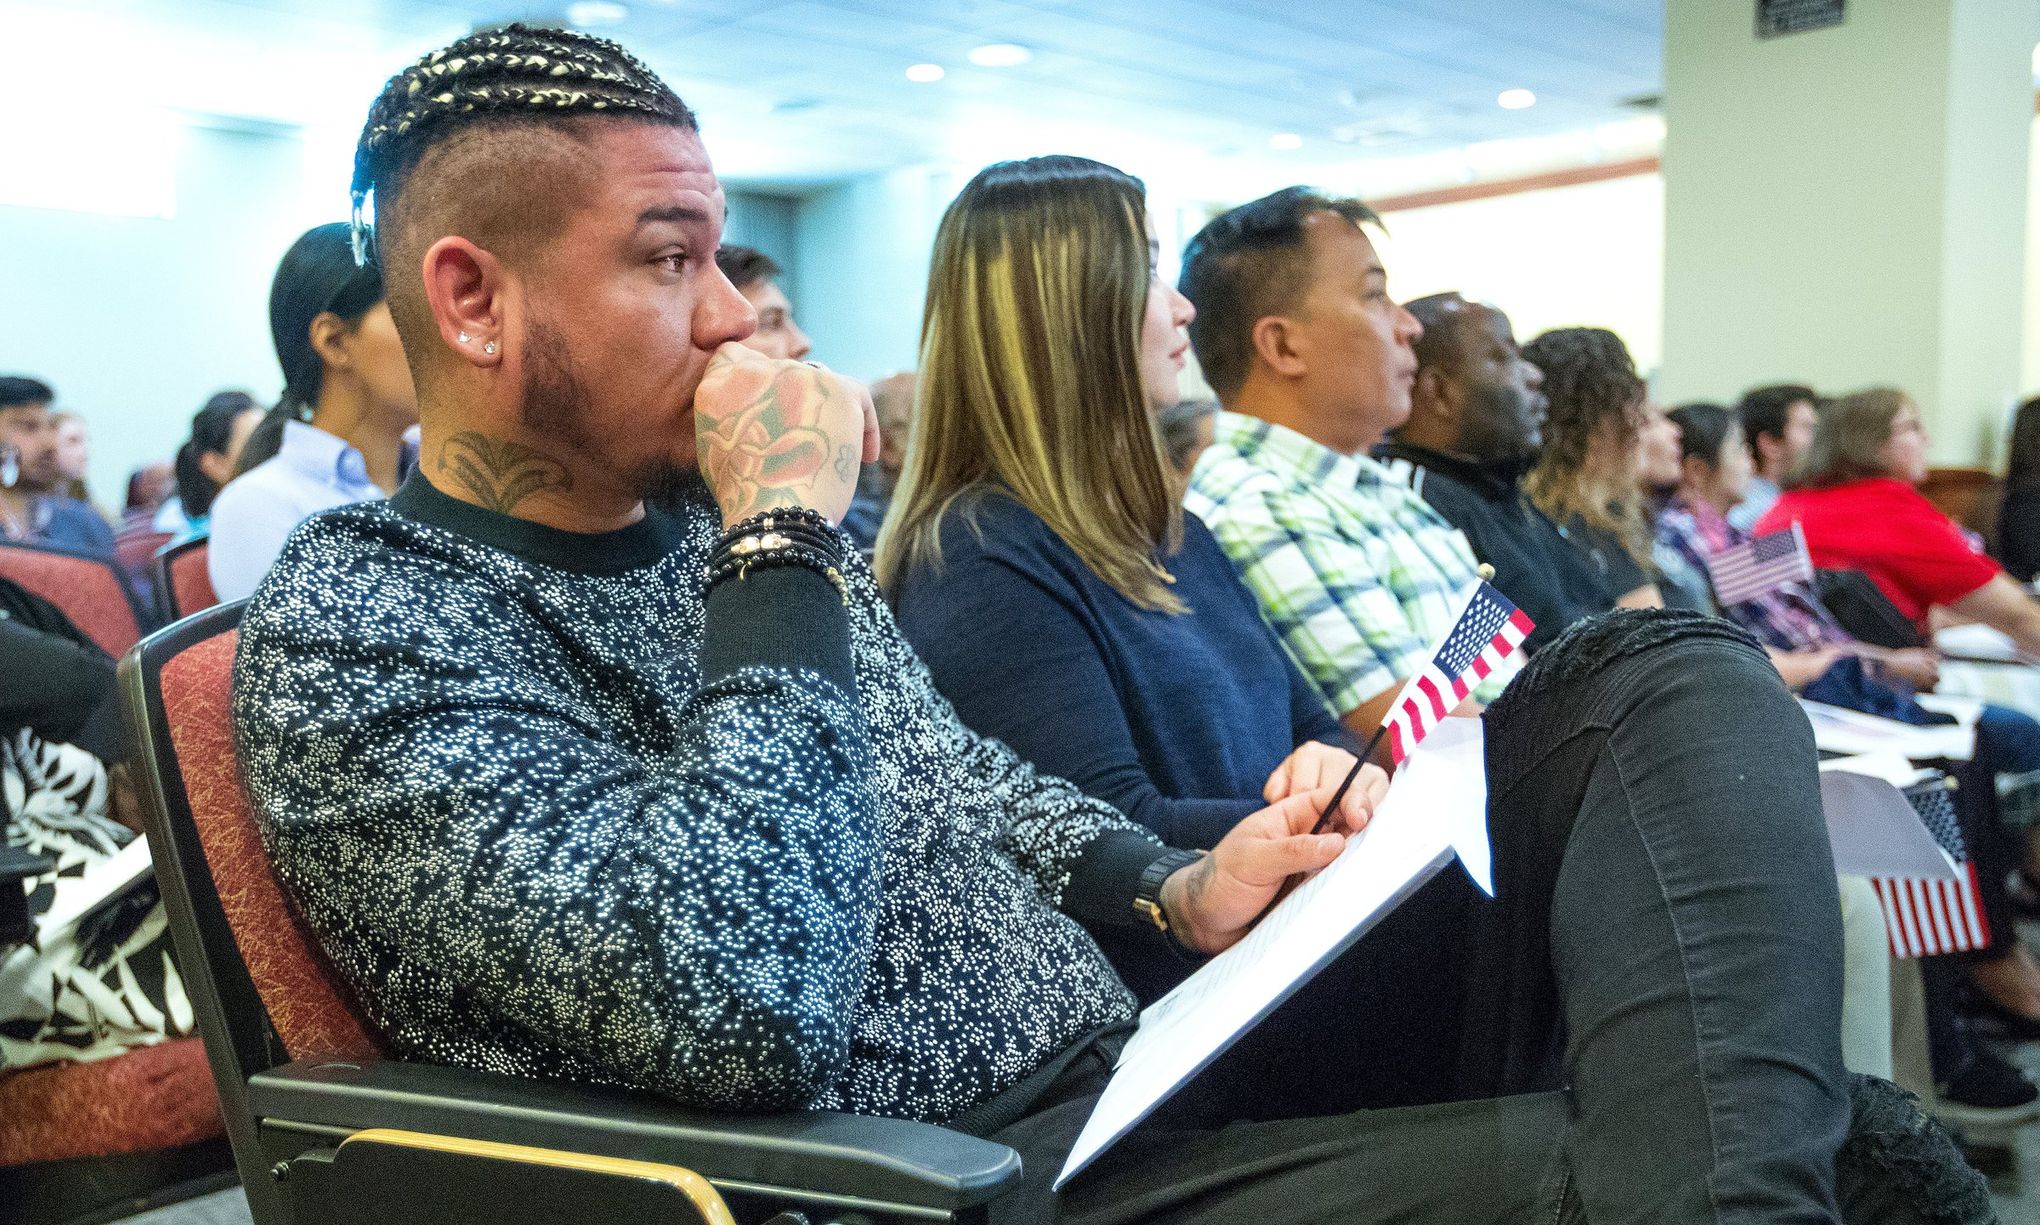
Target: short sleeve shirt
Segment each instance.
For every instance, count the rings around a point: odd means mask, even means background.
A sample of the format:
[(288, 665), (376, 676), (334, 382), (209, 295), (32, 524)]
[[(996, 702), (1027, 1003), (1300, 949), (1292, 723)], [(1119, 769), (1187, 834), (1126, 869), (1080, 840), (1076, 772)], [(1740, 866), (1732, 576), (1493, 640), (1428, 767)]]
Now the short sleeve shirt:
[[(1348, 712), (1415, 675), (1454, 620), (1477, 567), (1468, 539), (1382, 465), (1371, 458), (1340, 453), (1284, 427), (1229, 412), (1218, 415), (1212, 443), (1193, 471), (1185, 506), (1205, 521), (1292, 656), (1340, 712)], [(1496, 697), (1518, 666), (1519, 654), (1475, 689), (1473, 697), (1486, 703)]]
[(1856, 570), (1866, 574), (1906, 617), (1921, 623), (1930, 607), (1950, 604), (1974, 592), (2003, 571), (1983, 550), (1981, 542), (1958, 526), (1908, 483), (1881, 477), (1821, 489), (1792, 490), (1782, 495), (1760, 521), (1756, 534), (1766, 534), (1800, 522), (1814, 564), (1819, 568)]

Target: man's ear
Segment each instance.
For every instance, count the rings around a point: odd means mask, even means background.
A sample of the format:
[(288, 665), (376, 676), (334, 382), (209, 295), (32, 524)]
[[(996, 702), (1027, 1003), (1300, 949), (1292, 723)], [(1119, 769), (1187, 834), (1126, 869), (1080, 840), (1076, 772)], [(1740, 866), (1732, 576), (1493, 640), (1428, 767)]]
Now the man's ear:
[(1307, 340), (1291, 319), (1278, 315), (1270, 315), (1257, 320), (1250, 334), (1255, 356), (1278, 375), (1290, 378), (1302, 377), (1308, 371)]
[(1412, 391), (1412, 415), (1424, 414), (1453, 426), (1456, 433), (1460, 415), (1460, 399), (1458, 386), (1435, 365), (1419, 368)]
[(463, 237), (447, 236), (434, 243), (422, 258), (423, 284), (441, 341), (459, 358), (478, 368), (494, 367), (501, 361), (504, 338), (504, 298), (507, 282), (504, 266), (496, 256)]

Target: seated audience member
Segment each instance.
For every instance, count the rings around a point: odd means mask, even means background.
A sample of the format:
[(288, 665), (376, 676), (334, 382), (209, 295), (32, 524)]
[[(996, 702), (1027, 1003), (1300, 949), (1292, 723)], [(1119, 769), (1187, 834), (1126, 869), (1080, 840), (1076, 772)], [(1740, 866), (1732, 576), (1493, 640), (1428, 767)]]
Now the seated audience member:
[(1598, 567), (1521, 491), (1520, 481), (1540, 449), (1546, 409), (1541, 372), (1520, 354), (1507, 316), (1493, 307), (1469, 302), (1457, 293), (1443, 293), (1404, 304), (1424, 327), (1414, 347), (1419, 362), (1408, 419), (1394, 431), (1381, 457), (1420, 496), (1466, 536), (1477, 559), (1494, 567), (1494, 584), (1536, 622), (1525, 648), (1534, 653), (1575, 622), (1615, 606)]
[(164, 526), (171, 518), (160, 512), (156, 519), (157, 529), (176, 531), (178, 543), (209, 534), (211, 509), (221, 490), (231, 480), (246, 443), (265, 416), (264, 411), (245, 391), (223, 391), (212, 396), (193, 418), (190, 436), (178, 451), (175, 462), (177, 496), (164, 507), (176, 506), (175, 527)]
[(90, 448), (88, 428), (82, 414), (71, 411), (59, 411), (51, 415), (55, 445), (54, 463), (59, 479), (57, 493), (91, 506), (103, 518), (109, 518), (91, 497), (86, 479), (89, 468)]
[(2009, 574), (2018, 582), (2030, 584), (2040, 575), (2040, 396), (2023, 402), (2016, 414), (2008, 449), (2009, 454), (1997, 532), (1997, 551)]
[[(1741, 428), (1732, 410), (1720, 405), (1696, 402), (1673, 409), (1664, 419), (1677, 449), (1676, 480), (1670, 487), (1653, 491), (1650, 525), (1653, 537), (1651, 562), (1665, 606), (1712, 613), (1718, 611), (1708, 570), (1687, 551), (1674, 546), (1678, 535), (1666, 531), (1665, 516), (1690, 505), (1697, 493), (1691, 482), (1697, 470), (1707, 473), (1707, 496), (1717, 498), (1732, 490), (1739, 500), (1751, 477), (1752, 466), (1746, 448), (1741, 458), (1720, 454), (1720, 447), (1743, 445)], [(1715, 450), (1703, 454), (1687, 451), (1688, 446), (1704, 446), (1717, 443)], [(1798, 689), (1790, 672), (1786, 672), (1787, 683)]]
[[(1965, 959), (1984, 1009), (2018, 1035), (2040, 1037), (2040, 970), (2017, 938), (2014, 907), (2005, 883), (2014, 863), (2040, 879), (2040, 832), (2023, 836), (2005, 828), (1996, 798), (1998, 776), (2040, 770), (2040, 723), (2017, 711), (1987, 704), (1978, 720), (1975, 755), (1959, 772), (1954, 804), (1979, 871), (1979, 899), (1994, 940), (1988, 948)], [(1935, 655), (1926, 648), (1877, 653), (1880, 661), (1867, 669), (1855, 653), (1863, 649), (1830, 614), (1810, 585), (1792, 581), (1720, 609), (1764, 644), (1791, 687), (1818, 701), (1913, 723), (1936, 721), (1912, 696), (1912, 690), (1932, 690), (1936, 681)], [(1681, 489), (1659, 521), (1659, 544), (1704, 577), (1710, 558), (1751, 539), (1725, 517), (1741, 501), (1751, 465), (1736, 416), (1716, 406), (1694, 405), (1674, 411), (1684, 450)], [(2002, 1063), (1955, 1036), (1936, 1043), (1935, 1063), (1945, 1099), (1978, 1105), (1997, 1097), (1994, 1087), (2008, 1083)], [(2020, 1088), (2024, 1103), (2036, 1095)]]
[(1212, 442), (1219, 406), (1215, 401), (1204, 399), (1179, 400), (1160, 411), (1156, 418), (1166, 459), (1172, 472), (1181, 480), (1187, 480), (1197, 461)]
[[(1988, 1214), (1979, 1179), (1943, 1165), (1962, 1206), (1924, 1203), (1894, 1171), (1947, 1141), (1865, 1083), (1865, 1109), (1905, 1120), (1840, 1162), (1851, 1111), (1837, 1043), (1838, 920), (1808, 732), (1770, 668), (1733, 628), (1672, 613), (1615, 618), (1548, 650), (1487, 718), (1500, 891), (1404, 969), (1413, 982), (1466, 974), (1463, 1089), (1478, 1095), (1552, 1086), (1561, 1025), (1569, 1089), (1314, 1119), (1269, 1116), (1290, 1088), (1339, 1078), (1313, 1045), (1272, 1064), (1255, 1096), (1185, 1101), (1111, 1150), (1060, 1196), (1048, 1191), (1136, 1011), (1079, 920), (1212, 954), (1238, 940), (1290, 875), (1329, 863), (1345, 839), (1308, 833), (1327, 794), (1299, 794), (1251, 816), (1187, 865), (1135, 823), (962, 728), (896, 630), (863, 564), (817, 521), (848, 506), (856, 456), (877, 454), (869, 403), (838, 375), (740, 348), (755, 316), (713, 264), (722, 195), (685, 105), (617, 46), (585, 35), (512, 26), (470, 35), (397, 76), (372, 109), (357, 160), (355, 191), (377, 196), (376, 248), (422, 396), (426, 462), (395, 499), (327, 511), (295, 534), (247, 610), (236, 671), (235, 717), (251, 794), (285, 887), (376, 1023), (405, 1057), (651, 1089), (715, 1110), (828, 1108), (946, 1122), (1012, 1143), (1024, 1156), (1023, 1186), (990, 1206), (991, 1220), (1238, 1221), (1242, 1211), (1329, 1220), (1632, 1219), (1872, 1219), (1865, 1191), (1903, 1220)], [(444, 444), (463, 435), (506, 462), (469, 464)], [(670, 513), (646, 502), (678, 478), (694, 491)], [(1690, 887), (1667, 891), (1651, 864), (1668, 852)], [(1137, 301), (1146, 265), (1127, 262), (1120, 293)], [(1735, 737), (1710, 733), (1722, 704), (1739, 712)]]
[(861, 466), (857, 492), (840, 525), (867, 558), (872, 554), (895, 488), (903, 471), (910, 442), (918, 380), (914, 371), (895, 373), (879, 380), (870, 389), (880, 433), (880, 451), (877, 460)]
[(127, 485), (120, 524), (122, 529), (153, 530), (155, 518), (163, 508), (175, 501), (175, 463), (159, 463), (144, 464), (131, 472)]
[[(1224, 408), (1189, 483), (1184, 505), (1210, 528), (1291, 654), (1357, 736), (1370, 737), (1405, 681), (1429, 661), (1434, 642), (1450, 627), (1478, 567), (1466, 537), (1367, 453), (1408, 416), (1420, 323), (1386, 295), (1386, 274), (1362, 226), (1377, 220), (1367, 205), (1292, 187), (1232, 210), (1205, 226), (1187, 248), (1180, 286), (1198, 310), (1189, 332), (1204, 373)], [(1514, 672), (1515, 657), (1473, 691), (1477, 701), (1491, 701)]]
[[(875, 565), (905, 635), (965, 724), (1140, 822), (1171, 846), (1206, 850), (1262, 806), (1343, 778), (1357, 749), (1315, 687), (1297, 671), (1202, 521), (1180, 510), (1180, 484), (1157, 449), (1152, 415), (1176, 404), (1190, 303), (1151, 273), (1143, 185), (1117, 170), (1082, 158), (1052, 157), (994, 166), (975, 177), (949, 209), (936, 240), (920, 367), (927, 398), (916, 447)], [(1107, 949), (1138, 994), (1152, 1000), (1190, 968), (1144, 941)], [(1082, 252), (1081, 259), (1024, 261), (1002, 257), (1005, 251)], [(1039, 340), (1018, 350), (992, 342), (1015, 333)], [(1103, 319), (1117, 344), (1086, 336)]]
[(168, 972), (170, 938), (152, 878), (94, 872), (138, 835), (115, 818), (109, 768), (127, 758), (126, 733), (116, 689), (114, 661), (48, 602), (6, 579), (0, 583), (0, 737), (0, 840), (54, 861), (55, 870), (27, 883), (33, 940), (0, 947), (0, 1073), (49, 1062), (95, 1060), (190, 1032), (190, 1008), (176, 974)]
[[(319, 510), (382, 497), (397, 488), (405, 452), (404, 435), (418, 420), (411, 377), (383, 296), (382, 278), (374, 265), (356, 266), (348, 226), (335, 222), (306, 231), (281, 259), (270, 293), (270, 331), (286, 383), (278, 405), (245, 442), (237, 474), (214, 498), (207, 570), (223, 602), (251, 595), (298, 522)], [(499, 471), (511, 458), (456, 438), (444, 440), (455, 462)]]
[(1862, 571), (1923, 634), (1930, 634), (1929, 613), (1940, 609), (1958, 621), (1983, 623), (2005, 634), (2024, 654), (2040, 657), (2040, 606), (1983, 551), (1980, 541), (1949, 519), (1914, 487), (1927, 475), (1927, 436), (1916, 405), (1904, 392), (1888, 388), (1863, 391), (1832, 401), (1823, 409), (1813, 440), (1794, 483), (1757, 525), (1758, 535), (1800, 524), (1816, 567)]
[(1736, 409), (1754, 466), (1748, 492), (1727, 517), (1735, 527), (1748, 532), (1771, 507), (1811, 443), (1818, 420), (1817, 397), (1810, 388), (1795, 383), (1758, 387), (1745, 393)]
[(0, 539), (48, 545), (111, 560), (114, 550), (113, 528), (87, 504), (59, 492), (63, 479), (57, 467), (54, 421), (49, 407), (55, 393), (46, 383), (20, 376), (0, 376)]
[[(1619, 607), (1655, 607), (1663, 604), (1649, 560), (1649, 532), (1644, 490), (1647, 467), (1676, 470), (1676, 440), (1666, 441), (1645, 387), (1622, 340), (1606, 329), (1580, 327), (1549, 330), (1525, 345), (1525, 356), (1544, 373), (1548, 409), (1543, 448), (1523, 484), (1534, 503), (1564, 529), (1568, 539), (1588, 556)], [(1675, 471), (1656, 472), (1676, 482)]]
[(739, 245), (724, 245), (716, 253), (716, 261), (726, 277), (757, 313), (757, 324), (754, 332), (741, 343), (772, 358), (804, 360), (812, 349), (811, 340), (796, 324), (790, 302), (776, 279), (783, 274), (780, 265), (757, 249)]

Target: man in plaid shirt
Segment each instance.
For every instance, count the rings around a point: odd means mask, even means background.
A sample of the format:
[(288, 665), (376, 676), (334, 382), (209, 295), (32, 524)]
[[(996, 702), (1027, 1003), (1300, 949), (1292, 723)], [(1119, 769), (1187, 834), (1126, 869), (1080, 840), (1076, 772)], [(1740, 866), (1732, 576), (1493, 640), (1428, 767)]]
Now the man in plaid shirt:
[[(1189, 332), (1201, 366), (1225, 409), (1191, 479), (1185, 507), (1206, 521), (1288, 648), (1357, 734), (1371, 735), (1405, 680), (1423, 666), (1431, 645), (1449, 626), (1477, 565), (1466, 537), (1367, 453), (1408, 416), (1421, 324), (1388, 296), (1385, 270), (1362, 225), (1379, 221), (1366, 205), (1291, 187), (1230, 211), (1200, 230), (1187, 249), (1181, 289), (1198, 308)], [(1516, 670), (1515, 659), (1476, 688), (1474, 700), (1492, 701)]]

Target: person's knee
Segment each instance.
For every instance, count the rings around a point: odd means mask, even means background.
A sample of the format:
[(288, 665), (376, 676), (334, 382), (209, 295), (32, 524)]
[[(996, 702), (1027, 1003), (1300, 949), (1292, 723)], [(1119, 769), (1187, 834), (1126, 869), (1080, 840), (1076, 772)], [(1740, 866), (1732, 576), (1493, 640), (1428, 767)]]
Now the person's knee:
[(1711, 716), (1735, 719), (1752, 734), (1761, 734), (1760, 715), (1791, 709), (1791, 695), (1767, 657), (1745, 632), (1723, 620), (1680, 610), (1618, 610), (1577, 624), (1535, 656), (1491, 709), (1491, 725), (1512, 723), (1531, 707), (1569, 715), (1573, 720), (1608, 727), (1637, 716), (1674, 720)]

